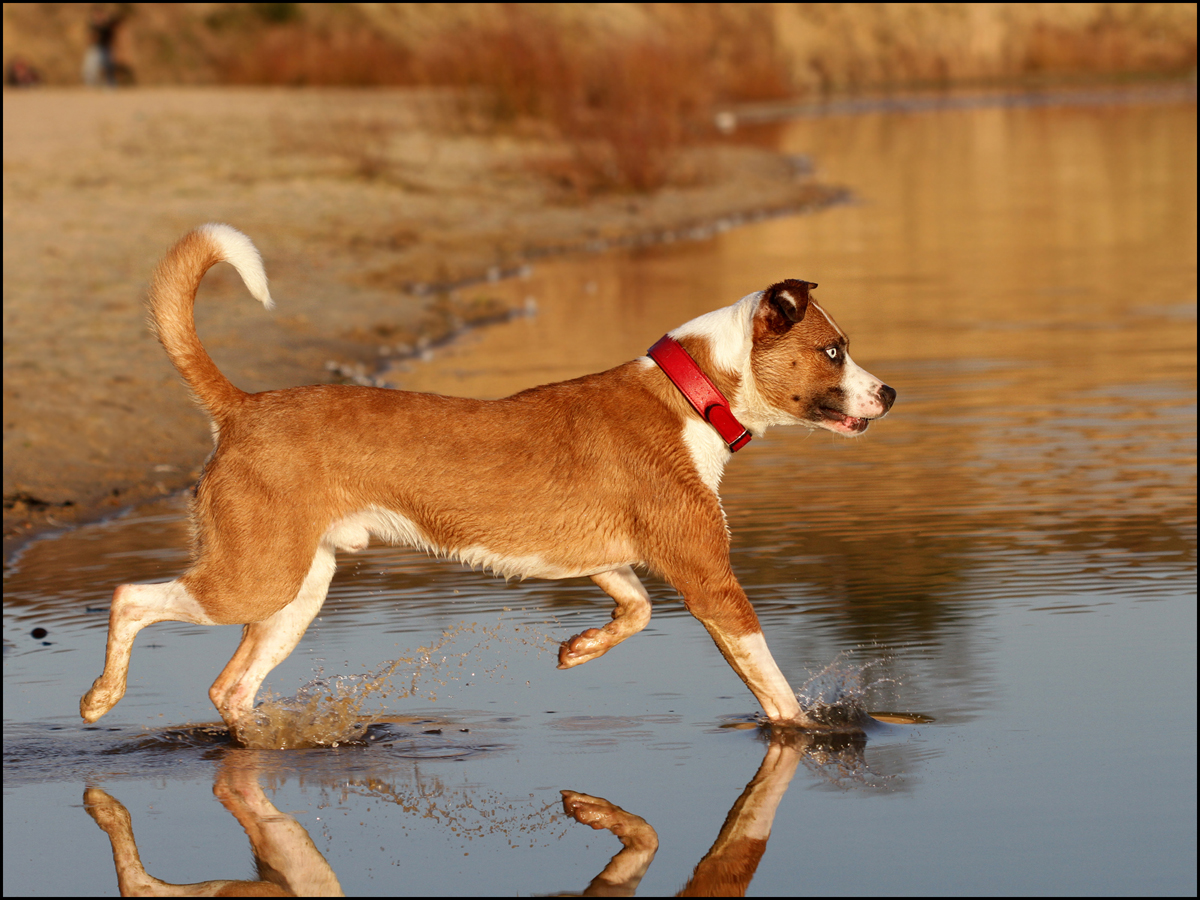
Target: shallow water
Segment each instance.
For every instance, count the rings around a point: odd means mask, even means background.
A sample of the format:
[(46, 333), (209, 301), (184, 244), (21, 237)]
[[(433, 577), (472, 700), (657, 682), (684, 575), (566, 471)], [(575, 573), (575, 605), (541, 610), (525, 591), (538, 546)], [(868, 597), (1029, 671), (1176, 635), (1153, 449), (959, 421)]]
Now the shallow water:
[[(5, 894), (107, 894), (165, 883), (257, 878), (254, 853), (302, 892), (474, 894), (582, 891), (599, 875), (644, 894), (744, 889), (751, 893), (1097, 893), (1196, 893), (1196, 393), (1196, 126), (1194, 102), (830, 115), (789, 124), (779, 139), (859, 194), (853, 205), (729, 230), (715, 238), (538, 265), (528, 278), (478, 289), (536, 302), (539, 314), (478, 333), (393, 376), (405, 388), (489, 396), (606, 367), (640, 354), (669, 327), (786, 276), (806, 278), (852, 338), (854, 359), (900, 392), (894, 411), (856, 441), (784, 428), (750, 444), (727, 468), (722, 494), (734, 537), (734, 562), (785, 675), (812, 697), (856, 698), (882, 721), (862, 734), (775, 735), (756, 727), (757, 705), (665, 584), (646, 579), (656, 607), (649, 628), (602, 659), (565, 673), (554, 670), (555, 641), (606, 621), (610, 606), (590, 581), (508, 583), (403, 550), (377, 548), (343, 559), (322, 616), (266, 684), (283, 698), (307, 684), (323, 712), (360, 698), (358, 739), (335, 747), (270, 751), (229, 747), (205, 691), (236, 645), (238, 630), (162, 623), (138, 636), (127, 697), (93, 728), (77, 719), (77, 701), (101, 668), (108, 601), (115, 583), (172, 578), (186, 562), (182, 502), (176, 498), (30, 546), (5, 576)], [(400, 659), (388, 696), (365, 692), (363, 678)]]

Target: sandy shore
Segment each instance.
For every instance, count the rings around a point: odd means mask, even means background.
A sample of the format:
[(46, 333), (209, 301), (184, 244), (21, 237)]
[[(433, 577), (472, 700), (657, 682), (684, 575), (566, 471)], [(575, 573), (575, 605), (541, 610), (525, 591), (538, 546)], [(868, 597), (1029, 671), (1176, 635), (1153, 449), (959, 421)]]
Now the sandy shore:
[(814, 182), (797, 161), (750, 147), (724, 146), (692, 151), (679, 161), (680, 183), (650, 196), (614, 194), (582, 198), (551, 175), (556, 148), (534, 138), (448, 130), (438, 95), (409, 91), (308, 91), (169, 88), (111, 92), (60, 89), (4, 93), (4, 529), (6, 554), (34, 533), (99, 517), (189, 485), (211, 445), (207, 425), (144, 324), (143, 299), (151, 270), (166, 247), (190, 228), (207, 221), (227, 221), (252, 236), (264, 255), (279, 309), (269, 316), (250, 301), (231, 270), (219, 266), (206, 278), (197, 323), (206, 345), (232, 380), (248, 391), (330, 380), (325, 363), (371, 360), (382, 343), (404, 346), (495, 310), (435, 289), (557, 252), (582, 252), (758, 211), (825, 205), (842, 194)]

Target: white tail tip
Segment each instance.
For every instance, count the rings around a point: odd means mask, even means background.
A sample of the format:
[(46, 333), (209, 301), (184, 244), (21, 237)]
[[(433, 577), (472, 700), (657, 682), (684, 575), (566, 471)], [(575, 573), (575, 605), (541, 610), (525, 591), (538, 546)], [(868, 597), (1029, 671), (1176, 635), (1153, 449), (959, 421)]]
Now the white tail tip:
[(249, 237), (228, 225), (220, 223), (207, 223), (196, 230), (211, 239), (217, 246), (222, 259), (232, 265), (237, 270), (250, 293), (268, 309), (272, 309), (274, 305), (269, 293), (267, 277), (260, 254)]

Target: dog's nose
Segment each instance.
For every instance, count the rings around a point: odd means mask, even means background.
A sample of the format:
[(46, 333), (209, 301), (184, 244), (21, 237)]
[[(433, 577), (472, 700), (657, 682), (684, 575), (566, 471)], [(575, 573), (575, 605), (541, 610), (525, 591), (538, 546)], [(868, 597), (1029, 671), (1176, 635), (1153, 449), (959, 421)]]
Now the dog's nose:
[(895, 390), (886, 384), (882, 384), (879, 390), (879, 396), (884, 408), (885, 412), (889, 411), (895, 400), (897, 395)]

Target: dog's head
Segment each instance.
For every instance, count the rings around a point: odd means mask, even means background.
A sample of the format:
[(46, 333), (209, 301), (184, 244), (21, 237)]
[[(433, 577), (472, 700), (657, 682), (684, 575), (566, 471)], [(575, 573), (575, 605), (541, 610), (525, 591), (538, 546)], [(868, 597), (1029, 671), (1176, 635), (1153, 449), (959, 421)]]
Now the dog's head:
[(791, 278), (745, 297), (733, 305), (700, 316), (671, 331), (670, 335), (681, 342), (707, 373), (719, 379), (730, 400), (735, 417), (756, 436), (772, 425), (803, 425), (822, 428), (848, 436), (864, 432), (871, 420), (884, 416), (895, 400), (897, 392), (856, 365), (848, 354), (848, 337), (810, 294), (817, 284)]
[(832, 318), (809, 294), (817, 284), (792, 278), (770, 286), (758, 296), (751, 318), (750, 368), (755, 390), (773, 413), (768, 424), (805, 424), (847, 435), (862, 434), (872, 419), (883, 417), (892, 406), (897, 392), (855, 364), (848, 352), (849, 339)]

